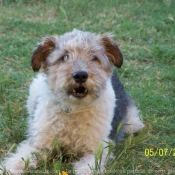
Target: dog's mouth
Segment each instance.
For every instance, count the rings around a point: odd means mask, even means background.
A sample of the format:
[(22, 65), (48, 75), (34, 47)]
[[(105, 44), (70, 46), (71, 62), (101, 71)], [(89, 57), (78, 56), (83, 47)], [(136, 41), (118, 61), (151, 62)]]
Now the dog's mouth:
[(86, 97), (88, 93), (88, 89), (83, 86), (80, 86), (75, 88), (71, 91), (71, 95), (72, 95), (77, 98), (82, 98)]

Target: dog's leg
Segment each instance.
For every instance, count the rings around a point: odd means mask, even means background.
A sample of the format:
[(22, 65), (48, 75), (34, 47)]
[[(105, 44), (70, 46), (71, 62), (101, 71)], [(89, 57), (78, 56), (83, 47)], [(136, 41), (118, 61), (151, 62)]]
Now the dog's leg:
[[(22, 174), (25, 168), (25, 162), (29, 161), (29, 166), (27, 167), (36, 167), (37, 160), (35, 155), (31, 153), (35, 152), (39, 152), (39, 148), (38, 150), (37, 148), (32, 146), (28, 140), (25, 141), (23, 141), (18, 147), (16, 153), (9, 153), (8, 157), (6, 158), (2, 164), (2, 169), (5, 168), (7, 172), (13, 174), (18, 175)], [(2, 172), (0, 170), (0, 175), (1, 175)]]
[(93, 154), (87, 154), (89, 155), (85, 155), (83, 158), (79, 159), (81, 160), (79, 161), (74, 164), (74, 167), (76, 175), (83, 175), (81, 174), (85, 175), (89, 175), (93, 174), (91, 172), (91, 168), (94, 168), (95, 164), (95, 159)]
[(127, 108), (127, 113), (126, 118), (124, 124), (125, 122), (124, 131), (125, 129), (125, 133), (132, 134), (130, 133), (134, 133), (136, 132), (144, 127), (144, 125), (140, 118), (139, 117), (138, 112), (139, 112), (137, 108), (134, 103), (135, 102), (130, 101), (130, 103), (128, 107)]
[(102, 173), (105, 169), (104, 167), (105, 163), (108, 153), (108, 145), (107, 143), (109, 142), (103, 142), (103, 146), (102, 149), (103, 147), (102, 157), (100, 161), (101, 161), (100, 166), (100, 170), (95, 168), (95, 155), (93, 154), (85, 154), (84, 157), (83, 157), (78, 161), (74, 163), (74, 168), (76, 175), (89, 175), (98, 174), (102, 174)]

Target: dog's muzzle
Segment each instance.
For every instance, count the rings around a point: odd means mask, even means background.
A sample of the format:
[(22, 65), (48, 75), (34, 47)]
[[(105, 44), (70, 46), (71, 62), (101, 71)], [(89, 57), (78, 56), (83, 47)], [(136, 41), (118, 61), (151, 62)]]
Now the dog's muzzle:
[(80, 85), (79, 86), (73, 89), (71, 93), (71, 95), (72, 95), (77, 98), (84, 98), (88, 93), (88, 89), (82, 84), (85, 83), (87, 81), (88, 77), (88, 73), (85, 71), (76, 71), (78, 72), (74, 72), (72, 75), (73, 78), (76, 83)]

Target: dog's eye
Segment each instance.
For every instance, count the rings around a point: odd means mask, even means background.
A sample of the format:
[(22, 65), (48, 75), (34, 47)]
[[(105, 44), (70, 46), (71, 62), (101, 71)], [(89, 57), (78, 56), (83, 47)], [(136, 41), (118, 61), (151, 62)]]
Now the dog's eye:
[(59, 58), (63, 61), (67, 61), (69, 58), (69, 54), (67, 53), (61, 56), (63, 57)]
[(97, 56), (93, 55), (92, 60), (92, 61), (97, 63), (100, 64), (101, 64), (101, 62), (99, 58)]
[(99, 61), (98, 57), (94, 55), (92, 58), (92, 61)]

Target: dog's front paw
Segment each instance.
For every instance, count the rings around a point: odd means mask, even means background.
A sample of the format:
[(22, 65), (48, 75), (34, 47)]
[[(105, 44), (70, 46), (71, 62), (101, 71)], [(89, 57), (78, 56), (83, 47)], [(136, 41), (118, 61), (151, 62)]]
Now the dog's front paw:
[(12, 160), (9, 158), (10, 159), (5, 162), (4, 163), (2, 168), (1, 169), (3, 170), (0, 170), (0, 175), (3, 175), (4, 172), (4, 174), (15, 175), (22, 175), (24, 171), (23, 172), (24, 166), (24, 162), (21, 160), (16, 160), (16, 161), (12, 159)]
[(22, 175), (24, 171), (16, 168), (14, 167), (5, 167), (5, 168), (0, 166), (0, 175), (5, 175), (3, 174), (8, 175)]
[(92, 170), (93, 171), (95, 164), (95, 162), (94, 155), (90, 154), (88, 155), (87, 155), (80, 159), (80, 161), (79, 161), (75, 163), (74, 162), (74, 166), (75, 174), (78, 175), (91, 175), (93, 174)]
[(93, 174), (90, 168), (91, 167), (86, 166), (82, 167), (76, 167), (78, 168), (74, 167), (74, 170), (76, 175), (92, 175)]

